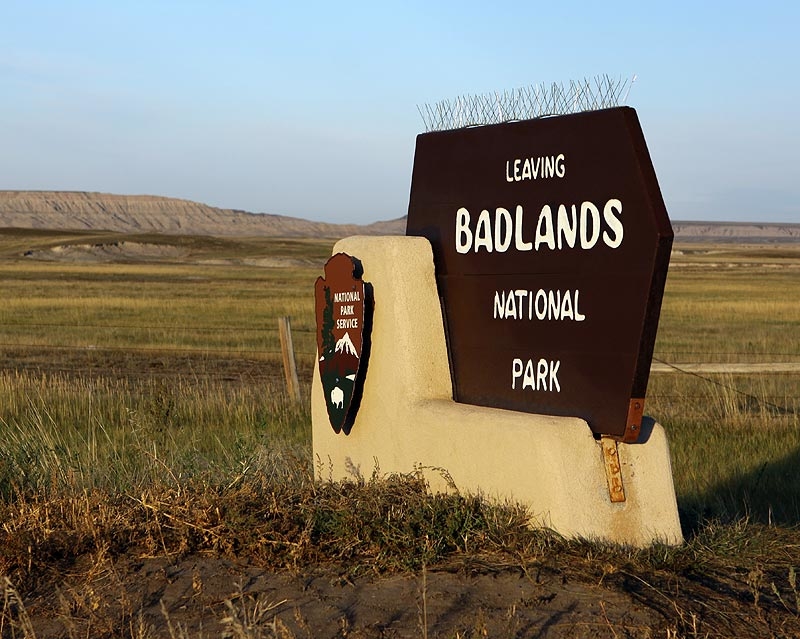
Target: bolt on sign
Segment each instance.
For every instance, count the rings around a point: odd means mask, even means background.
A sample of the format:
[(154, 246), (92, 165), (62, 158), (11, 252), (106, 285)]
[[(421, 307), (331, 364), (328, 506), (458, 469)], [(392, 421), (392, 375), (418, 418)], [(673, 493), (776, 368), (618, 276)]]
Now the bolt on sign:
[(364, 283), (360, 276), (361, 268), (357, 260), (344, 253), (338, 253), (329, 259), (324, 268), (325, 276), (317, 279), (315, 285), (315, 300), (317, 329), (318, 365), (330, 422), (335, 432), (349, 434), (358, 409), (366, 366), (368, 346), (368, 331), (366, 325), (369, 319), (368, 307), (365, 299), (369, 285)]
[(582, 417), (596, 434), (634, 442), (638, 437), (673, 234), (636, 112), (627, 106), (591, 112), (422, 134), (417, 137), (406, 234), (427, 237), (433, 245), (438, 290), (442, 301), (455, 401), (526, 412)]

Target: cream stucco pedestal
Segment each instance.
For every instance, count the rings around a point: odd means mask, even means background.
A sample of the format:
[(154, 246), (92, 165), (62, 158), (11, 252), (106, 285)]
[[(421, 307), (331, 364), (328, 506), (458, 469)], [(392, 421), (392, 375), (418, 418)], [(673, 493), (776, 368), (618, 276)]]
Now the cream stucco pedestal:
[(336, 433), (330, 427), (318, 370), (315, 366), (312, 395), (313, 450), (324, 479), (352, 478), (354, 470), (368, 478), (377, 466), (381, 473), (407, 473), (423, 467), (432, 490), (447, 490), (446, 481), (437, 469), (445, 469), (461, 492), (479, 493), (490, 499), (517, 501), (529, 507), (533, 524), (548, 527), (565, 536), (589, 538), (639, 546), (655, 543), (679, 544), (683, 540), (678, 514), (666, 437), (662, 426), (645, 418), (639, 443), (618, 445), (626, 501), (611, 503), (601, 447), (583, 419), (546, 416), (454, 403), (441, 310), (437, 293), (430, 242), (420, 237), (351, 237), (337, 242), (333, 253), (344, 252), (362, 261), (364, 281), (373, 285), (374, 309), (370, 355), (361, 404), (350, 434)]

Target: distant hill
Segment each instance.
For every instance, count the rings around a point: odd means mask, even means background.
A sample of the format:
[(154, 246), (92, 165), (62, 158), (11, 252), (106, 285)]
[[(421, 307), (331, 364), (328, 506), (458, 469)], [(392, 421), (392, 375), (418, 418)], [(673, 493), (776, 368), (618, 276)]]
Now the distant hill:
[(800, 224), (778, 223), (681, 221), (672, 221), (676, 241), (693, 242), (737, 242), (760, 243), (791, 243), (800, 242)]
[[(157, 233), (189, 235), (235, 236), (313, 237), (338, 238), (356, 234), (377, 235), (396, 235), (405, 233), (405, 217), (366, 225), (324, 223), (273, 214), (255, 214), (239, 210), (218, 208), (187, 200), (155, 196), (139, 195), (133, 196), (86, 192), (46, 191), (0, 191), (0, 228), (24, 228), (58, 230), (104, 230), (125, 233)], [(800, 242), (800, 224), (704, 222), (672, 221), (676, 241), (697, 242), (748, 242), (757, 243)]]
[(335, 238), (358, 234), (383, 235), (405, 233), (405, 219), (362, 225), (321, 223), (286, 216), (267, 214), (255, 214), (238, 210), (218, 208), (187, 200), (155, 196), (139, 195), (133, 196), (86, 192), (44, 191), (0, 191), (0, 227), (64, 230), (105, 230), (126, 233), (158, 232), (168, 234), (228, 236), (325, 237)]

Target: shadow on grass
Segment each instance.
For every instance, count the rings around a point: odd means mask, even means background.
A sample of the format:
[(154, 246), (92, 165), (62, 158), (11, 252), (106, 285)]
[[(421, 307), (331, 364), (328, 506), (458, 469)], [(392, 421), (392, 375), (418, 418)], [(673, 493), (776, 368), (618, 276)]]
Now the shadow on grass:
[(739, 474), (718, 483), (707, 491), (688, 494), (679, 498), (679, 509), (684, 533), (691, 537), (708, 519), (717, 519), (724, 522), (745, 518), (754, 523), (792, 527), (800, 526), (800, 450), (796, 450), (780, 459), (763, 461), (752, 471)]

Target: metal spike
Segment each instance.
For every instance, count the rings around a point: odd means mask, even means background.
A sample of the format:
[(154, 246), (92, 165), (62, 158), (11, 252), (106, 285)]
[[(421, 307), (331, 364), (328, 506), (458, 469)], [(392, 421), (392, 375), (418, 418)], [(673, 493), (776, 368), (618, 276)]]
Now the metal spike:
[(558, 83), (531, 85), (501, 92), (459, 96), (453, 100), (446, 100), (417, 107), (427, 132), (545, 117), (615, 107), (626, 102), (632, 86), (636, 79), (635, 74), (630, 80), (602, 75), (570, 82), (568, 87)]

